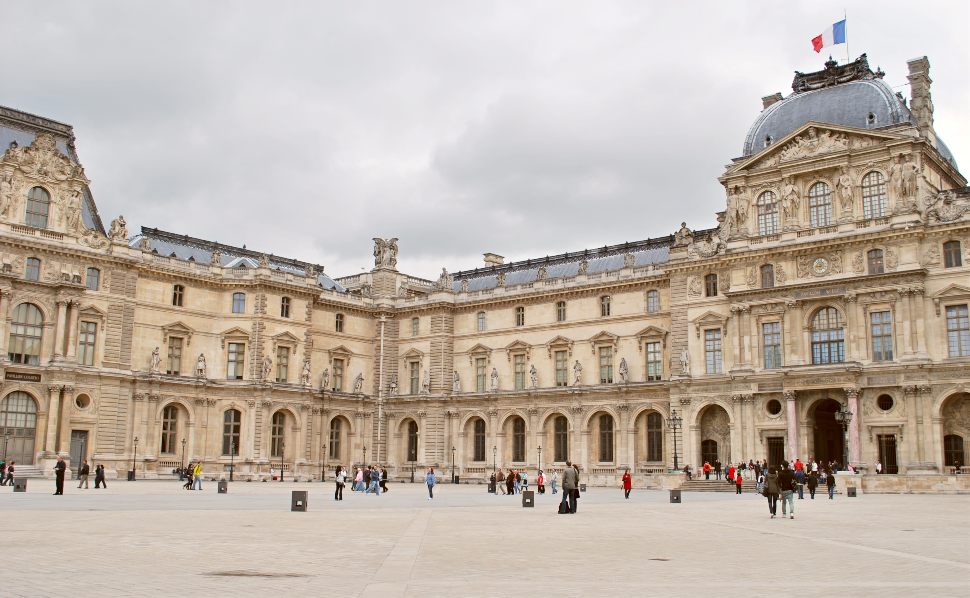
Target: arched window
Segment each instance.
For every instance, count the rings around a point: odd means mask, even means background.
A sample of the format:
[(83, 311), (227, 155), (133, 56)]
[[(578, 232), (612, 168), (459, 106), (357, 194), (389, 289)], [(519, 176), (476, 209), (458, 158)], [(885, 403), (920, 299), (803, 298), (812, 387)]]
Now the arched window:
[(344, 314), (338, 312), (335, 316), (335, 331), (343, 333), (344, 329)]
[(717, 296), (718, 292), (718, 281), (717, 274), (707, 274), (704, 279), (705, 287), (705, 296), (710, 297)]
[(647, 313), (655, 313), (661, 310), (659, 291), (655, 290), (651, 290), (647, 292), (646, 297)]
[(948, 467), (964, 466), (967, 465), (964, 455), (964, 440), (960, 435), (951, 434), (944, 436), (944, 465)]
[(962, 266), (961, 243), (957, 240), (943, 242), (943, 249), (944, 267), (947, 268), (958, 267)]
[(100, 282), (100, 271), (96, 268), (87, 268), (86, 275), (86, 288), (89, 290), (95, 291), (99, 290)]
[(772, 264), (765, 264), (760, 267), (761, 281), (761, 288), (773, 288), (775, 285), (775, 280), (773, 266)]
[(825, 307), (817, 311), (812, 321), (812, 364), (819, 364), (842, 363), (844, 359), (844, 330), (841, 315), (834, 307)]
[(562, 322), (566, 321), (567, 314), (565, 301), (560, 301), (556, 303), (556, 322)]
[(810, 225), (813, 227), (822, 227), (829, 226), (831, 222), (831, 194), (830, 187), (824, 182), (816, 182), (809, 190), (809, 207)]
[(866, 174), (862, 180), (862, 193), (864, 218), (878, 218), (886, 215), (886, 188), (883, 175), (877, 171), (873, 171)]
[(290, 311), (291, 299), (286, 296), (281, 297), (280, 310), (280, 314), (282, 318), (290, 318)]
[(183, 307), (184, 296), (185, 290), (183, 285), (177, 284), (173, 286), (172, 305), (174, 306)]
[(43, 316), (40, 310), (34, 304), (22, 303), (16, 307), (13, 311), (9, 341), (8, 359), (13, 363), (33, 365), (39, 365), (43, 324)]
[(614, 422), (612, 416), (608, 414), (602, 414), (599, 418), (599, 462), (612, 462), (614, 457)]
[(232, 313), (239, 314), (245, 313), (246, 307), (246, 297), (245, 293), (240, 292), (236, 292), (232, 294)]
[(611, 296), (605, 295), (600, 297), (601, 317), (606, 317), (611, 315)]
[(342, 421), (339, 417), (333, 419), (330, 424), (329, 441), (328, 450), (329, 458), (334, 459), (339, 459), (341, 453), (342, 431)]
[(525, 421), (520, 417), (515, 417), (513, 421), (512, 446), (512, 461), (517, 462), (525, 462), (526, 441)]
[(223, 438), (222, 447), (222, 455), (227, 456), (238, 456), (240, 443), (241, 415), (240, 411), (234, 409), (230, 409), (224, 412)]
[(554, 457), (556, 462), (564, 462), (569, 459), (568, 454), (569, 445), (568, 438), (568, 422), (565, 416), (559, 415), (554, 419)]
[(285, 437), (286, 415), (283, 411), (278, 411), (273, 414), (271, 425), (271, 456), (279, 458), (284, 456), (285, 443), (284, 439)]
[(41, 262), (39, 258), (30, 257), (26, 259), (25, 274), (25, 279), (29, 281), (39, 281), (40, 277)]
[(779, 221), (777, 197), (775, 193), (771, 191), (764, 191), (758, 198), (757, 202), (758, 226), (760, 235), (769, 235), (777, 233)]
[(40, 187), (34, 187), (29, 192), (26, 205), (25, 220), (25, 225), (38, 228), (47, 228), (48, 220), (50, 201), (50, 195), (46, 190)]
[(485, 437), (486, 426), (485, 421), (480, 418), (475, 421), (474, 426), (473, 459), (473, 461), (485, 461)]
[(486, 312), (481, 311), (477, 313), (477, 329), (480, 333), (486, 330)]
[(0, 439), (4, 444), (5, 452), (4, 456), (8, 463), (15, 461), (22, 466), (33, 463), (35, 451), (36, 417), (37, 405), (33, 398), (25, 392), (15, 391), (0, 401)]
[(525, 309), (523, 306), (515, 307), (515, 326), (525, 326)]
[(884, 273), (884, 266), (883, 251), (880, 249), (872, 249), (867, 252), (867, 256), (868, 274), (880, 274)]
[(178, 416), (178, 408), (175, 404), (170, 404), (163, 409), (162, 418), (160, 452), (164, 454), (175, 454), (177, 450)]
[(412, 420), (408, 422), (407, 445), (407, 460), (413, 462), (417, 461), (418, 447), (418, 424)]
[(646, 424), (646, 460), (652, 462), (663, 461), (663, 418), (658, 412), (652, 412), (647, 415)]

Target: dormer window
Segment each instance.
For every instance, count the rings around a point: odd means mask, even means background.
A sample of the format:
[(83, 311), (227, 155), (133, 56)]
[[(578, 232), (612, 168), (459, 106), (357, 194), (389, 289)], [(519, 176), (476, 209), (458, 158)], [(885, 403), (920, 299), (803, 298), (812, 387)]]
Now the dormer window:
[(769, 146), (773, 143), (773, 138), (769, 135), (767, 135), (764, 140), (764, 147), (768, 147)]

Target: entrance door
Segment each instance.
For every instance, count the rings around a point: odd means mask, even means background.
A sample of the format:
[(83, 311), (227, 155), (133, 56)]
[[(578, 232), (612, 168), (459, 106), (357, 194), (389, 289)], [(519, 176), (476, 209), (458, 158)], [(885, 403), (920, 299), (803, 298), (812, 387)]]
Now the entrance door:
[(834, 414), (841, 409), (841, 403), (832, 399), (826, 399), (819, 402), (814, 411), (814, 457), (821, 463), (827, 463), (831, 461), (842, 463), (844, 456), (844, 431), (841, 424), (836, 421)]
[(778, 467), (784, 459), (785, 449), (785, 444), (784, 437), (766, 437), (767, 447), (768, 463), (769, 467)]
[(898, 474), (898, 469), (896, 442), (896, 435), (878, 435), (879, 459), (883, 466), (883, 471), (888, 474)]
[(2, 442), (3, 458), (9, 463), (13, 461), (20, 465), (29, 465), (34, 463), (36, 424), (36, 404), (32, 397), (26, 393), (17, 391), (12, 393), (0, 401), (0, 442)]
[(82, 460), (86, 458), (87, 452), (87, 446), (88, 432), (84, 431), (72, 430), (71, 434), (70, 455), (70, 465), (73, 471), (78, 472)]
[(704, 462), (708, 462), (713, 466), (718, 459), (718, 442), (708, 439), (701, 442), (701, 454), (702, 460), (701, 465)]

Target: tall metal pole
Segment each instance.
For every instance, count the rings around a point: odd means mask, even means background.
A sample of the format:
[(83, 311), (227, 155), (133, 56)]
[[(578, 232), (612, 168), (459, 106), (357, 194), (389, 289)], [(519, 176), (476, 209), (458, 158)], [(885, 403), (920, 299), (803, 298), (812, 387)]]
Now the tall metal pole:
[(285, 455), (285, 443), (281, 438), (280, 445), (280, 460), (281, 458), (280, 476), (279, 481), (283, 483), (284, 474), (283, 470)]
[(327, 453), (326, 452), (327, 446), (325, 443), (321, 448), (321, 482), (325, 482), (325, 469)]
[(452, 448), (452, 484), (456, 483), (455, 482), (455, 452), (456, 450), (454, 446)]
[(236, 448), (233, 440), (230, 444), (230, 471), (229, 482), (233, 481), (234, 467), (234, 456)]
[(493, 493), (497, 495), (497, 485), (498, 481), (496, 477), (497, 475), (497, 446), (493, 445), (493, 478), (495, 481), (495, 486), (493, 489)]
[(136, 435), (133, 440), (132, 468), (132, 480), (136, 479), (136, 456), (137, 450), (138, 438)]

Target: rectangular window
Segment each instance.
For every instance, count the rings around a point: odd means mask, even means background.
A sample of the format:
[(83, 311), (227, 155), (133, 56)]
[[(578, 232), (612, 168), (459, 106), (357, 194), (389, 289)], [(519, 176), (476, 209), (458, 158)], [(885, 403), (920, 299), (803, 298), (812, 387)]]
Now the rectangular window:
[(646, 342), (646, 381), (658, 381), (662, 379), (662, 359), (661, 342)]
[(343, 391), (344, 363), (343, 359), (333, 359), (333, 389), (336, 391)]
[(705, 296), (710, 297), (717, 296), (718, 292), (718, 279), (716, 274), (709, 274), (704, 277), (705, 292)]
[(475, 358), (475, 365), (476, 387), (476, 392), (482, 393), (485, 392), (486, 386), (486, 358)]
[(721, 333), (721, 329), (710, 329), (705, 331), (705, 361), (707, 374), (717, 374), (722, 373)]
[(604, 296), (600, 298), (601, 317), (606, 317), (611, 315), (611, 296)]
[(184, 287), (181, 285), (174, 285), (173, 290), (172, 301), (172, 305), (174, 306), (183, 307)]
[(86, 288), (89, 290), (96, 291), (99, 289), (100, 279), (100, 271), (95, 268), (88, 268), (86, 272)]
[(660, 311), (660, 300), (659, 291), (652, 290), (647, 292), (647, 313), (655, 313)]
[(277, 347), (277, 364), (276, 381), (280, 383), (285, 383), (288, 379), (288, 365), (290, 353), (290, 347)]
[(486, 314), (483, 310), (482, 312), (478, 312), (477, 317), (477, 329), (480, 333), (486, 330)]
[(970, 318), (968, 318), (968, 305), (963, 305), (947, 306), (946, 311), (947, 325), (948, 357), (959, 357), (970, 356)]
[(25, 269), (25, 279), (31, 281), (39, 281), (40, 275), (41, 261), (36, 258), (27, 258)]
[(97, 324), (93, 322), (88, 322), (82, 321), (79, 325), (78, 356), (79, 364), (87, 366), (93, 366), (96, 341), (96, 336)]
[(409, 375), (409, 394), (415, 395), (419, 394), (420, 386), (420, 362), (413, 361), (408, 363), (409, 367), (408, 371)]
[(948, 241), (943, 244), (943, 249), (944, 267), (947, 268), (958, 267), (962, 266), (961, 244), (960, 241)]
[(762, 324), (762, 342), (764, 357), (764, 369), (773, 369), (782, 367), (781, 322), (768, 322)]
[(241, 314), (245, 313), (245, 303), (246, 297), (244, 293), (233, 293), (232, 298), (232, 313)]
[(525, 326), (525, 307), (515, 307), (515, 326)]
[(181, 372), (181, 364), (183, 341), (182, 337), (169, 337), (168, 348), (168, 365), (166, 373), (169, 375), (179, 376)]
[(555, 370), (556, 386), (568, 386), (568, 374), (567, 351), (555, 351), (554, 356)]
[(600, 382), (602, 384), (613, 383), (613, 347), (601, 347), (599, 350), (599, 360)]
[(872, 357), (872, 361), (893, 361), (893, 353), (892, 320), (890, 311), (880, 311), (870, 313), (871, 319)]
[(566, 321), (566, 302), (561, 301), (556, 304), (557, 316), (557, 321), (562, 322)]
[(344, 315), (341, 313), (337, 313), (335, 316), (335, 332), (344, 332)]
[(513, 357), (514, 363), (514, 388), (517, 390), (525, 389), (526, 385), (526, 362), (525, 355), (516, 355)]
[(282, 318), (290, 318), (290, 305), (291, 301), (289, 297), (285, 296), (281, 298), (280, 310)]
[(243, 379), (245, 353), (245, 345), (242, 343), (228, 343), (227, 362), (227, 379)]
[(411, 319), (411, 337), (418, 336), (419, 332), (420, 319), (416, 317)]

